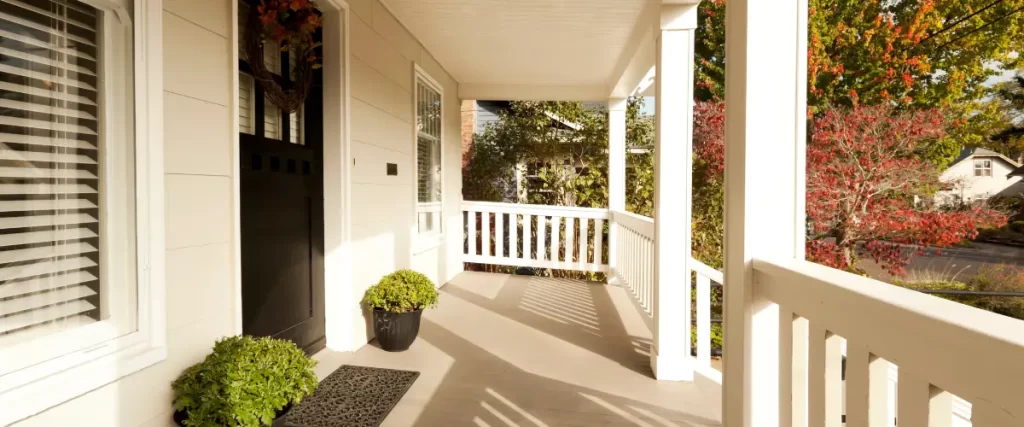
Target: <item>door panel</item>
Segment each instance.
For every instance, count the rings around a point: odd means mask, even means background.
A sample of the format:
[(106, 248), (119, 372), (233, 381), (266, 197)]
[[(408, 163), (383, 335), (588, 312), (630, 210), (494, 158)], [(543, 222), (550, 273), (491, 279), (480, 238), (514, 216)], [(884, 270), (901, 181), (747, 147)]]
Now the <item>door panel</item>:
[[(315, 83), (302, 109), (301, 144), (292, 142), (289, 115), (282, 113), (275, 117), (266, 103), (262, 89), (257, 84), (246, 94), (251, 110), (241, 113), (253, 121), (240, 135), (240, 199), (243, 316), (243, 333), (256, 336), (271, 336), (290, 340), (311, 354), (325, 347), (323, 250), (322, 97), (322, 69), (314, 71)], [(279, 126), (278, 139), (264, 136), (268, 118)], [(244, 74), (251, 69), (245, 61), (240, 61), (240, 69)], [(285, 88), (289, 83), (287, 76), (278, 76)], [(283, 64), (289, 64), (286, 52), (281, 54)]]

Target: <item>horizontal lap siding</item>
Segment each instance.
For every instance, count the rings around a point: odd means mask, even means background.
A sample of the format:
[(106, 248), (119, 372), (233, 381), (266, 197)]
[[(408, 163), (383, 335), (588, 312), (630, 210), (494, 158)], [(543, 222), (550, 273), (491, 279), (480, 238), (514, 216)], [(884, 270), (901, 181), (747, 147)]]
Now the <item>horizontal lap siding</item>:
[[(456, 82), (377, 0), (353, 0), (351, 4), (350, 29), (352, 106), (351, 107), (352, 168), (353, 282), (353, 297), (358, 301), (368, 287), (385, 275), (397, 269), (412, 268), (424, 273), (441, 285), (461, 270), (461, 259), (445, 257), (446, 247), (460, 248), (462, 235), (458, 209), (461, 196), (460, 116)], [(414, 255), (415, 233), (413, 138), (413, 88), (414, 62), (442, 85), (444, 92), (444, 191), (445, 245)], [(372, 337), (362, 313), (355, 313), (355, 348), (364, 344)], [(387, 163), (397, 164), (398, 175), (387, 176)]]
[(232, 221), (232, 146), (234, 142), (231, 118), (231, 45), (228, 37), (231, 29), (230, 0), (164, 0), (164, 123), (166, 190), (166, 294), (169, 355), (165, 361), (15, 424), (19, 427), (61, 426), (65, 425), (110, 427), (171, 426), (171, 383), (183, 369), (205, 357), (216, 339), (232, 334), (234, 321)]

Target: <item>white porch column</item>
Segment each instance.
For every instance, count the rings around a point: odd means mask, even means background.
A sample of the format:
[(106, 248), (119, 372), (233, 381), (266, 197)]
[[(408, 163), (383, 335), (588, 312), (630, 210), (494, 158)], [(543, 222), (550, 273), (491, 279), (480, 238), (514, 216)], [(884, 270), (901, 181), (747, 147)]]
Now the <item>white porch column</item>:
[[(795, 372), (806, 372), (804, 368), (780, 369), (780, 355), (806, 349), (806, 331), (802, 321), (792, 317), (786, 307), (780, 307), (759, 294), (751, 262), (753, 258), (803, 258), (805, 233), (804, 217), (806, 104), (807, 0), (760, 1), (756, 0), (730, 0), (726, 20), (726, 80), (724, 318), (723, 426), (730, 427), (790, 426), (794, 420), (806, 420), (806, 403), (801, 396), (793, 397), (790, 375)], [(807, 359), (795, 356), (787, 361)], [(781, 341), (792, 347), (782, 348)]]
[(653, 344), (650, 352), (652, 368), (658, 380), (693, 380), (693, 372), (690, 351), (691, 310), (689, 262), (691, 250), (691, 194), (694, 46), (698, 1), (687, 4), (665, 4), (661, 6), (660, 29), (657, 38), (655, 87), (656, 91), (655, 197), (654, 280), (654, 319)]
[[(609, 202), (610, 213), (625, 210), (626, 141), (626, 113), (627, 99), (615, 98), (608, 101), (609, 119), (609, 170), (608, 174)], [(619, 284), (619, 279), (616, 270), (618, 263), (617, 258), (621, 255), (615, 252), (617, 245), (617, 223), (612, 213), (609, 223), (609, 242), (608, 246), (610, 274), (608, 278), (609, 284)]]

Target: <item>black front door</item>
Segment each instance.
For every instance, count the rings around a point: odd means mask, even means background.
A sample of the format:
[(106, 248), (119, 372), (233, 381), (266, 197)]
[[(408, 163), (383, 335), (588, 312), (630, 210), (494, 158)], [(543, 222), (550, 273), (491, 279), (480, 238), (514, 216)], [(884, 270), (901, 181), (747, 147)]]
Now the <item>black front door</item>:
[[(292, 114), (283, 112), (265, 99), (263, 90), (252, 79), (248, 62), (241, 60), (240, 65), (240, 159), (242, 295), (243, 299), (243, 330), (245, 334), (289, 339), (311, 354), (325, 347), (324, 308), (322, 130), (322, 68), (315, 71), (315, 83), (302, 109)], [(264, 58), (268, 67), (286, 88), (289, 82), (289, 52), (281, 52), (279, 58)], [(276, 55), (275, 49), (266, 49)]]

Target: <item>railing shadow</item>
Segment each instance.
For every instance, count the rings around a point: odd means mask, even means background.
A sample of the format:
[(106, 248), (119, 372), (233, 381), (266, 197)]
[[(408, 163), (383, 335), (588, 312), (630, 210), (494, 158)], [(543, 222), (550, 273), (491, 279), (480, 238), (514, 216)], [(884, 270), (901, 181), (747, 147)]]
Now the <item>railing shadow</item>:
[[(720, 425), (717, 421), (677, 410), (641, 401), (603, 392), (586, 387), (534, 374), (514, 365), (435, 322), (425, 318), (419, 338), (435, 347), (454, 361), (416, 419), (414, 426), (508, 426), (531, 427), (577, 426), (699, 427)], [(689, 400), (692, 407), (700, 407), (692, 401), (693, 396), (679, 395), (679, 407)], [(560, 357), (554, 353), (549, 357)]]
[[(622, 290), (599, 283), (531, 276), (522, 276), (467, 272), (460, 275), (441, 290), (482, 308), (536, 330), (552, 336), (606, 358), (642, 375), (653, 378), (649, 363), (650, 337), (645, 334), (646, 328), (639, 319), (635, 324), (644, 331), (635, 330), (631, 333), (623, 322), (622, 314), (636, 315), (624, 292), (618, 307), (609, 292), (622, 292)], [(494, 298), (488, 298), (472, 291), (474, 286), (486, 286), (484, 281), (500, 281), (500, 288)]]

